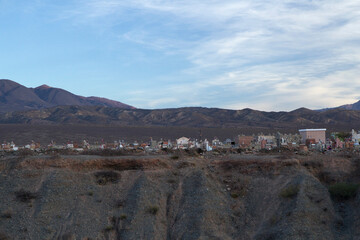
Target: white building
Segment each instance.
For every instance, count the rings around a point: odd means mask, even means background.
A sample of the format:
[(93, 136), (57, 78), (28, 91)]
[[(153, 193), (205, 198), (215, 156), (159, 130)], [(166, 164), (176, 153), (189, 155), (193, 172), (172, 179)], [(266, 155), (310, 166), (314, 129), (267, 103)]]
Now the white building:
[(178, 148), (184, 148), (188, 147), (190, 139), (185, 137), (180, 137), (182, 138), (176, 139), (176, 140)]
[(360, 136), (360, 131), (357, 132), (357, 134), (353, 128), (352, 131), (352, 142), (357, 143), (359, 144)]

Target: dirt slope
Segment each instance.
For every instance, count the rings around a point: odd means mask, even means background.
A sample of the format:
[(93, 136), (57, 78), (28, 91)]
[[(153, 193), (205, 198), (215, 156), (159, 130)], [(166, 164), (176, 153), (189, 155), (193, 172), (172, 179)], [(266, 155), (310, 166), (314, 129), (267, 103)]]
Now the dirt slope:
[(108, 158), (93, 156), (53, 156), (1, 159), (0, 165), (0, 239), (248, 239), (360, 239), (360, 193), (354, 198), (346, 200), (331, 199), (327, 186), (333, 182), (342, 181), (357, 181), (358, 162), (357, 158), (321, 156), (293, 156), (289, 157), (231, 155), (217, 158), (212, 157), (206, 158), (182, 156), (174, 161), (170, 156), (116, 157)]

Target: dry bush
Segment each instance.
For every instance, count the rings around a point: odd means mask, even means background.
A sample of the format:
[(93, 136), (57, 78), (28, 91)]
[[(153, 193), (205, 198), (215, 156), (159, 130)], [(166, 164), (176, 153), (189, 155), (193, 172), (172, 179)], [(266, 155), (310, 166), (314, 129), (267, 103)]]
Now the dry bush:
[(322, 161), (320, 160), (310, 159), (306, 159), (308, 160), (302, 161), (302, 165), (307, 168), (321, 169), (323, 166), (324, 165)]
[(159, 209), (159, 207), (157, 206), (149, 206), (146, 211), (148, 213), (154, 215), (156, 215)]
[(96, 182), (100, 185), (105, 185), (109, 183), (117, 183), (120, 177), (118, 173), (111, 171), (102, 171), (94, 174), (96, 179)]
[(297, 185), (290, 185), (282, 189), (279, 195), (284, 198), (291, 198), (295, 197), (298, 193), (299, 189), (299, 186)]
[(358, 187), (359, 189), (359, 184), (347, 183), (341, 182), (343, 183), (338, 183), (334, 184), (329, 187), (329, 191), (332, 197), (341, 200), (345, 200), (356, 197), (357, 191)]
[(180, 158), (179, 157), (178, 155), (174, 155), (170, 157), (172, 160), (176, 160)]
[(38, 196), (38, 194), (23, 190), (22, 188), (21, 190), (20, 190), (16, 192), (15, 193), (16, 199), (21, 202), (26, 203), (30, 202), (32, 199), (36, 199)]

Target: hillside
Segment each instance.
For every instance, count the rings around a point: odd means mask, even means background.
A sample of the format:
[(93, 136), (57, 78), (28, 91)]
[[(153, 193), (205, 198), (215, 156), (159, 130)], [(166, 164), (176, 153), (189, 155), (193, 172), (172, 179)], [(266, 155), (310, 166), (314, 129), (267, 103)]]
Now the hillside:
[(277, 128), (296, 129), (305, 127), (356, 128), (360, 127), (360, 111), (355, 111), (339, 109), (335, 109), (322, 112), (309, 110), (304, 108), (288, 112), (266, 112), (249, 109), (237, 110), (231, 110), (212, 108), (202, 108), (198, 107), (190, 108), (162, 109), (153, 110), (135, 109), (127, 109), (104, 107), (76, 106), (61, 106), (52, 108), (20, 112), (13, 112), (0, 115), (0, 123), (5, 124), (13, 123), (22, 124), (85, 124), (131, 126), (166, 126), (189, 127), (240, 127)]
[(133, 156), (111, 157), (87, 156), (53, 156), (11, 157), (0, 160), (0, 239), (199, 239), (327, 239), (360, 239), (360, 199), (359, 190), (349, 197), (343, 198), (338, 194), (329, 195), (328, 187), (338, 182), (359, 183), (359, 167), (356, 157), (313, 155), (315, 156), (270, 155), (248, 156), (244, 155), (212, 156), (199, 157), (180, 154), (178, 160), (168, 155), (158, 156)]
[(36, 88), (28, 88), (10, 80), (0, 79), (0, 113), (37, 109), (42, 109), (57, 106), (67, 105), (88, 106), (102, 106), (123, 108), (127, 109), (131, 109), (134, 107), (119, 102), (103, 98), (95, 97), (84, 97), (73, 94), (65, 90), (57, 88), (53, 88), (46, 85), (43, 85)]
[(357, 102), (352, 104), (343, 105), (338, 108), (340, 108), (350, 110), (360, 110), (360, 101)]

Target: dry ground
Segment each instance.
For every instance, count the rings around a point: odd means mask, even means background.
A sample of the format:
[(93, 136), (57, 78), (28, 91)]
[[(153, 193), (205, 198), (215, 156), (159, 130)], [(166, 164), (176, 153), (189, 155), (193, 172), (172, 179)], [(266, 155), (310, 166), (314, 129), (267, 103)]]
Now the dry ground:
[(359, 183), (360, 177), (359, 157), (355, 155), (319, 155), (301, 156), (289, 154), (277, 155), (245, 155), (237, 154), (224, 156), (134, 156), (112, 157), (86, 156), (48, 156), (10, 157), (0, 160), (0, 239), (196, 239), (360, 239), (360, 195), (358, 191), (356, 196), (346, 199), (337, 198), (329, 194), (328, 187), (337, 182)]

